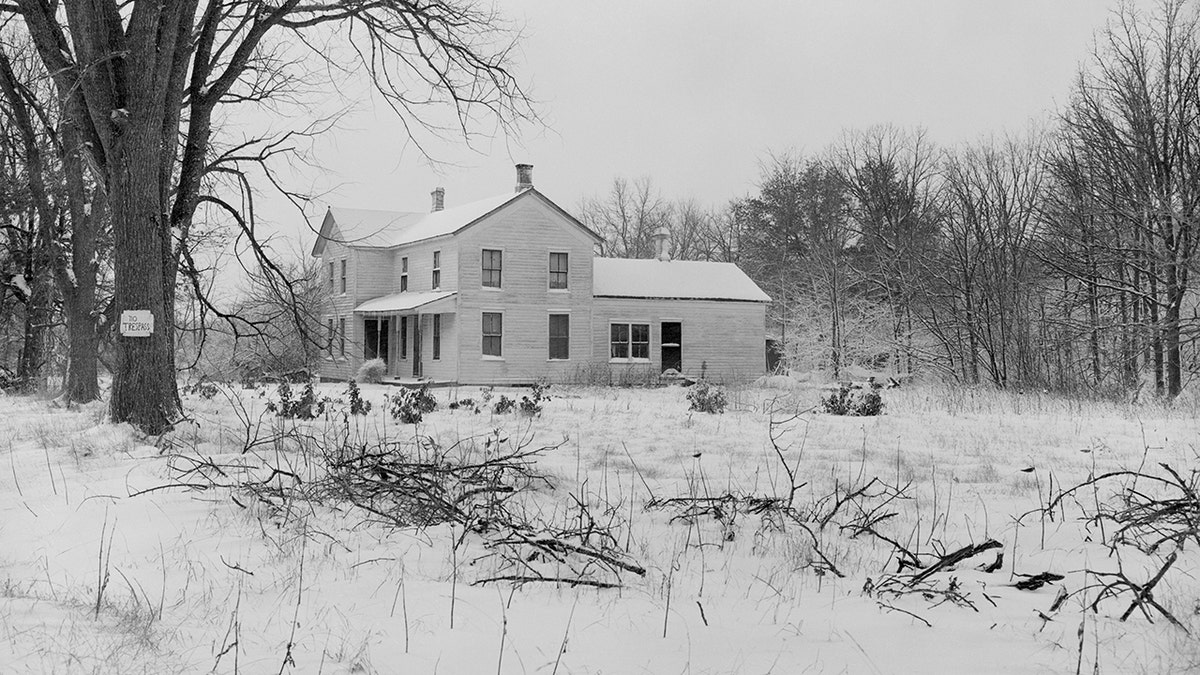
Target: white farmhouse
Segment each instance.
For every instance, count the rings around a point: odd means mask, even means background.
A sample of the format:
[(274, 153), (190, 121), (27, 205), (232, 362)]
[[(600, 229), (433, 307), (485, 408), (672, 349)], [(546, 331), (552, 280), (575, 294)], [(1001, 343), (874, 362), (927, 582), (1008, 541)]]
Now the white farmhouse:
[(435, 189), (429, 213), (395, 212), (329, 207), (311, 254), (323, 261), (330, 297), (325, 316), (329, 347), (319, 373), (325, 379), (349, 379), (365, 359), (384, 358), (389, 379), (486, 384), (520, 384), (538, 381), (644, 381), (670, 370), (687, 377), (728, 381), (755, 378), (765, 370), (765, 309), (770, 298), (734, 264), (669, 260), (665, 231), (657, 239), (659, 255), (651, 260), (600, 258), (593, 253), (600, 237), (532, 186), (532, 166), (518, 165), (516, 191), (453, 208), (444, 208), (444, 190)]

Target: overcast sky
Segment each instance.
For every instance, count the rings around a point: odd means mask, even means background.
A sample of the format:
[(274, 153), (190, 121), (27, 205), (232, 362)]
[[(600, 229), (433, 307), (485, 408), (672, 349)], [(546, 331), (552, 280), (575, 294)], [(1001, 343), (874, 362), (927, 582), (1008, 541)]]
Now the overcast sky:
[[(935, 143), (951, 145), (1045, 121), (1068, 96), (1074, 75), (1092, 52), (1094, 33), (1103, 26), (1118, 0), (815, 0), (718, 2), (707, 0), (610, 0), (584, 3), (555, 0), (496, 0), (501, 13), (525, 27), (517, 68), (542, 110), (549, 128), (528, 128), (521, 139), (496, 138), (469, 151), (456, 142), (430, 146), (431, 154), (448, 165), (431, 166), (405, 139), (391, 112), (366, 102), (318, 145), (317, 157), (326, 173), (309, 172), (299, 179), (329, 193), (319, 203), (345, 206), (406, 210), (427, 210), (431, 188), (445, 186), (448, 207), (513, 189), (515, 162), (533, 163), (535, 186), (573, 212), (583, 198), (605, 193), (614, 177), (650, 177), (668, 199), (694, 198), (707, 207), (753, 192), (760, 160), (770, 151), (792, 149), (815, 155), (847, 130), (883, 123), (925, 127)], [(281, 229), (290, 231), (299, 218), (266, 205), (265, 216), (290, 222)]]

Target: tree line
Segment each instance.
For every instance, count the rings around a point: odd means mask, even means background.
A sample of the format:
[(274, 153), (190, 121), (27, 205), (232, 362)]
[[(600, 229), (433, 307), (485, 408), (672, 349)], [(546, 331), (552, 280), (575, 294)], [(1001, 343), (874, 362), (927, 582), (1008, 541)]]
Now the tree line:
[(1191, 275), (1197, 268), (1200, 208), (1200, 44), (1195, 3), (1176, 1), (1145, 15), (1128, 5), (1115, 12), (1073, 85), (1068, 101), (1047, 124), (954, 147), (937, 147), (923, 130), (881, 126), (845, 132), (838, 141), (810, 156), (784, 151), (763, 160), (756, 192), (711, 210), (661, 198), (649, 180), (616, 180), (608, 194), (581, 204), (582, 220), (605, 235), (604, 254), (645, 257), (651, 252), (650, 235), (661, 226), (672, 231), (675, 258), (736, 261), (773, 297), (769, 313), (770, 330), (792, 368), (825, 370), (837, 378), (851, 365), (897, 373), (933, 372), (966, 383), (1114, 395), (1147, 389), (1167, 398), (1177, 396), (1200, 364), (1195, 350), (1200, 318)]

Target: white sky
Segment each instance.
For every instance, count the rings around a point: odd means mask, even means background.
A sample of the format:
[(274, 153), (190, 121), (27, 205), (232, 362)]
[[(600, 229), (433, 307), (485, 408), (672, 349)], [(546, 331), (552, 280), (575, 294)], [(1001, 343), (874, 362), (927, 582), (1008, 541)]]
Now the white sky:
[[(369, 101), (318, 144), (317, 158), (326, 172), (302, 175), (301, 186), (331, 190), (321, 203), (366, 208), (425, 210), (432, 187), (445, 186), (447, 207), (513, 189), (516, 162), (533, 163), (535, 186), (571, 211), (585, 198), (605, 193), (615, 176), (649, 176), (667, 199), (692, 198), (709, 207), (753, 192), (760, 160), (771, 150), (793, 149), (816, 154), (847, 130), (882, 123), (925, 127), (934, 141), (946, 146), (1009, 130), (1018, 132), (1032, 121), (1044, 120), (1067, 98), (1075, 72), (1091, 53), (1094, 32), (1102, 27), (1118, 0), (817, 0), (717, 2), (709, 0), (610, 0), (584, 3), (555, 0), (496, 0), (506, 17), (526, 27), (517, 71), (541, 104), (549, 129), (529, 128), (521, 139), (498, 139), (469, 151), (456, 141), (429, 148), (444, 165), (432, 166), (403, 138), (403, 129), (385, 106), (373, 111)], [(283, 232), (299, 232), (302, 226), (294, 214), (266, 202), (261, 214), (279, 221)], [(311, 247), (313, 234), (305, 232), (304, 249)]]

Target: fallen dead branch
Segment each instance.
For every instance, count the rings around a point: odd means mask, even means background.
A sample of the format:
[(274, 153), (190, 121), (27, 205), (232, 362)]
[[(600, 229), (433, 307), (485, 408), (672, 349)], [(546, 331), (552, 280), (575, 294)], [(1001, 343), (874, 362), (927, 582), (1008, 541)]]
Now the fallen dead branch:
[(909, 584), (913, 585), (918, 584), (934, 574), (940, 571), (979, 554), (995, 548), (1002, 548), (1003, 544), (993, 539), (989, 539), (979, 545), (967, 545), (942, 557), (920, 572), (911, 577)]
[(478, 536), (487, 552), (472, 562), (489, 571), (479, 583), (548, 581), (605, 588), (619, 586), (621, 574), (645, 575), (645, 569), (629, 558), (613, 533), (624, 525), (616, 516), (620, 509), (606, 508), (607, 520), (595, 518), (589, 506), (571, 494), (569, 512), (556, 521), (570, 523), (568, 527), (527, 515), (524, 495), (556, 488), (537, 468), (537, 459), (560, 446), (536, 446), (528, 432), (512, 439), (498, 430), (486, 435), (459, 439), (444, 446), (432, 437), (420, 436), (404, 441), (361, 441), (344, 425), (321, 425), (319, 420), (304, 425), (291, 421), (275, 425), (269, 442), (257, 437), (259, 428), (246, 432), (247, 446), (234, 460), (221, 460), (184, 453), (171, 456), (172, 482), (139, 493), (171, 488), (198, 490), (228, 489), (232, 500), (242, 508), (256, 504), (276, 522), (308, 522), (302, 536), (330, 536), (311, 526), (311, 514), (320, 506), (361, 514), (361, 523), (400, 529), (422, 529), (449, 524), (457, 534), (452, 539), (456, 550), (470, 536)]
[[(1188, 634), (1188, 628), (1154, 597), (1154, 591), (1178, 560), (1179, 554), (1189, 543), (1200, 545), (1200, 470), (1192, 469), (1185, 476), (1168, 463), (1158, 463), (1161, 472), (1119, 470), (1094, 476), (1062, 491), (1047, 503), (1045, 510), (1060, 508), (1069, 500), (1077, 505), (1085, 522), (1101, 524), (1100, 532), (1106, 532), (1105, 522), (1116, 524), (1104, 542), (1113, 553), (1119, 568), (1115, 571), (1086, 570), (1099, 581), (1080, 589), (1078, 593), (1097, 592), (1088, 606), (1096, 613), (1104, 600), (1130, 598), (1128, 606), (1119, 617), (1125, 622), (1138, 610), (1151, 623), (1157, 615)], [(1145, 583), (1134, 580), (1124, 569), (1124, 559), (1131, 548), (1154, 559), (1166, 548), (1171, 552), (1160, 559), (1153, 574)], [(1103, 500), (1098, 496), (1100, 486), (1114, 485), (1113, 491)], [(1086, 488), (1092, 491), (1093, 500), (1078, 500), (1075, 495)]]

